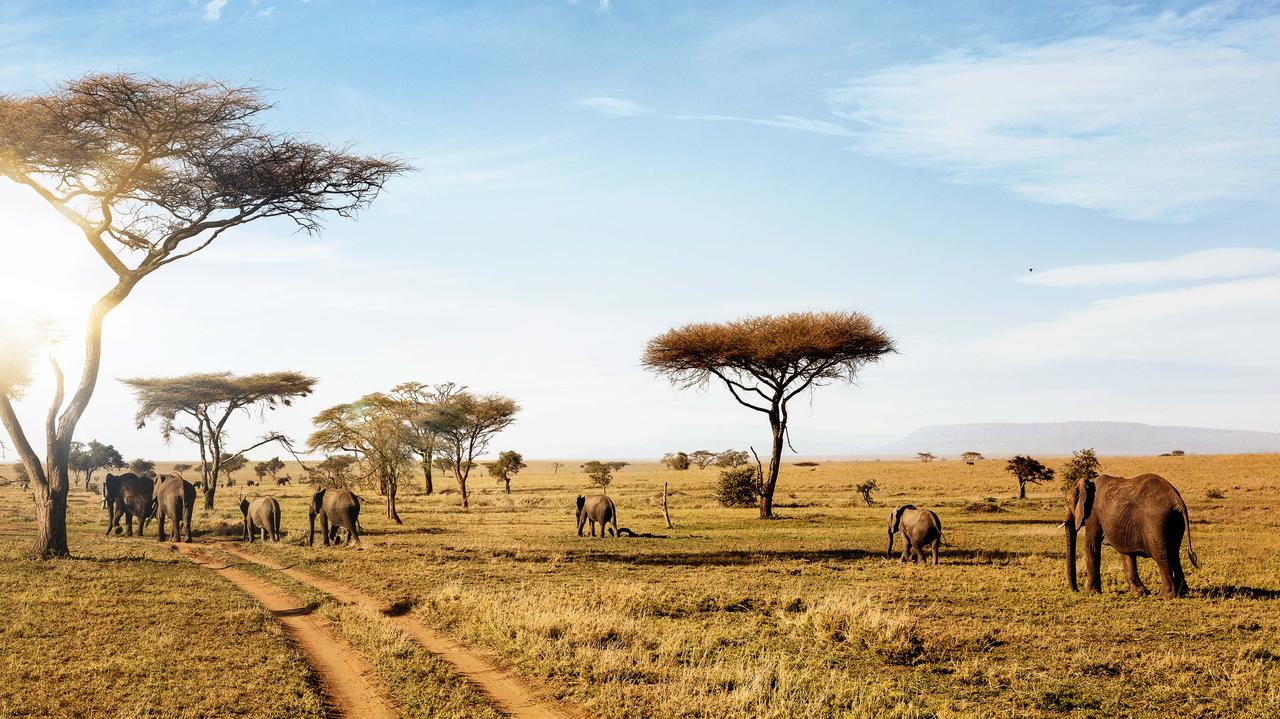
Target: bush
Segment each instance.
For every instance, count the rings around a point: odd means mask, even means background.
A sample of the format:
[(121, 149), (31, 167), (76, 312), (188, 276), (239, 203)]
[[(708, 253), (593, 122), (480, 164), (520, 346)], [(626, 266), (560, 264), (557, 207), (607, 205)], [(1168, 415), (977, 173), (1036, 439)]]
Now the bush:
[(690, 469), (690, 459), (688, 454), (684, 452), (675, 452), (664, 455), (661, 460), (662, 464), (668, 469), (675, 471), (684, 471)]
[(1062, 491), (1065, 493), (1070, 492), (1081, 479), (1093, 479), (1100, 475), (1100, 463), (1093, 449), (1084, 449), (1073, 453), (1073, 457), (1064, 466), (1060, 474)]
[(758, 501), (760, 493), (760, 481), (758, 468), (746, 466), (724, 470), (720, 472), (716, 490), (716, 498), (724, 507), (747, 507), (754, 506)]
[(794, 466), (801, 467), (816, 467), (820, 466), (819, 463), (810, 461), (802, 461), (794, 463)]
[(1211, 488), (1206, 491), (1205, 496), (1208, 499), (1221, 499), (1225, 498), (1224, 492), (1220, 490), (1215, 488)]

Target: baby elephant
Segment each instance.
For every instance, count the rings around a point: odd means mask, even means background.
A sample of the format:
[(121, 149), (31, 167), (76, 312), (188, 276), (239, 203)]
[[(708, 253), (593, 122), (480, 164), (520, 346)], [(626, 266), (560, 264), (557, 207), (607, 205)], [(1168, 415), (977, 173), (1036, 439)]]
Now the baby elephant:
[(600, 537), (605, 537), (607, 525), (612, 524), (611, 533), (614, 538), (618, 536), (616, 508), (612, 500), (607, 496), (594, 496), (590, 498), (578, 496), (576, 501), (577, 505), (577, 525), (578, 535), (582, 537), (584, 525), (590, 521), (590, 536), (595, 537), (595, 526), (598, 522), (601, 527)]
[(242, 497), (240, 507), (243, 517), (243, 525), (242, 540), (253, 542), (260, 530), (264, 542), (269, 538), (274, 542), (278, 542), (280, 537), (280, 523), (281, 509), (277, 500), (273, 497), (258, 497), (251, 501)]
[(887, 555), (892, 556), (894, 536), (901, 528), (905, 545), (900, 561), (906, 562), (910, 555), (914, 563), (924, 559), (927, 564), (928, 560), (923, 553), (926, 548), (932, 547), (932, 563), (938, 565), (942, 531), (941, 521), (935, 512), (925, 509), (918, 509), (912, 505), (904, 505), (896, 508), (890, 515), (888, 521), (888, 546)]

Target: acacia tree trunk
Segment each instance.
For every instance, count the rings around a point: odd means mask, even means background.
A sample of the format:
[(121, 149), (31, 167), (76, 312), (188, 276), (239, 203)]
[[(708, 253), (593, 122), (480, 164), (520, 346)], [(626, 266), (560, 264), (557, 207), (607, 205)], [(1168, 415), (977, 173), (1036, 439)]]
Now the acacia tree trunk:
[(396, 507), (397, 488), (398, 482), (394, 480), (386, 482), (387, 494), (387, 508), (388, 518), (398, 524), (404, 524), (398, 514)]
[(511, 494), (510, 487), (510, 478), (504, 479), (505, 485), (505, 494), (509, 495)]
[(672, 529), (672, 524), (669, 512), (668, 499), (668, 482), (664, 481), (663, 494), (663, 513), (667, 529)]
[(1019, 492), (1018, 499), (1026, 499), (1026, 492), (1025, 490), (1026, 482), (1020, 478), (1019, 481)]
[(773, 518), (773, 497), (780, 470), (781, 459), (785, 440), (785, 425), (775, 413), (771, 413), (770, 418), (772, 433), (771, 458), (768, 473), (764, 479), (759, 498), (759, 518), (764, 519)]
[(463, 508), (469, 508), (469, 497), (467, 487), (467, 476), (458, 469), (455, 466), (454, 474), (460, 489)]
[(214, 509), (215, 496), (217, 488), (217, 479), (215, 475), (211, 480), (208, 480), (204, 490), (204, 509), (210, 511)]
[(433, 458), (430, 452), (421, 463), (425, 478), (424, 487), (424, 491), (426, 495), (432, 495), (434, 490), (433, 485), (433, 476), (431, 463)]

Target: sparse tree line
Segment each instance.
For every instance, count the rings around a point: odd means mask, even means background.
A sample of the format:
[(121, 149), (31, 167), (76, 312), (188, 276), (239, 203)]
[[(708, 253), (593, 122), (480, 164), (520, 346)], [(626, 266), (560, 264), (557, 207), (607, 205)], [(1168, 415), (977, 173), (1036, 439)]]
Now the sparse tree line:
[(748, 453), (744, 451), (729, 449), (721, 452), (714, 452), (706, 450), (699, 450), (687, 453), (681, 451), (665, 454), (660, 461), (665, 468), (675, 471), (684, 471), (694, 467), (702, 471), (709, 467), (732, 468), (743, 466), (748, 462)]

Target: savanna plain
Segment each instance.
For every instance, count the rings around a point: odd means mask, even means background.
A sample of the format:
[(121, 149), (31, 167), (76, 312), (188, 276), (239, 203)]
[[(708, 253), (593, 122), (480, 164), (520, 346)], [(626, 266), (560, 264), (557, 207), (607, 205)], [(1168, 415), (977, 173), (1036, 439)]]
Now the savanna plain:
[[(724, 509), (713, 499), (717, 470), (668, 471), (653, 463), (635, 463), (620, 471), (607, 491), (618, 505), (619, 524), (648, 537), (577, 537), (573, 497), (593, 492), (576, 463), (531, 462), (506, 495), (486, 477), (472, 478), (472, 507), (463, 511), (457, 492), (402, 488), (398, 508), (404, 524), (393, 524), (374, 490), (364, 490), (362, 547), (306, 547), (308, 485), (245, 489), (281, 499), (285, 535), (279, 544), (240, 543), (239, 486), (220, 489), (215, 511), (196, 510), (195, 547), (216, 562), (198, 566), (156, 538), (153, 524), (144, 538), (105, 537), (106, 517), (97, 494), (71, 489), (71, 561), (30, 562), (27, 547), (34, 530), (30, 496), (12, 485), (0, 489), (0, 716), (110, 717), (321, 717), (328, 711), (314, 675), (273, 615), (217, 572), (235, 566), (290, 594), (358, 650), (402, 717), (501, 717), (481, 691), (390, 623), (389, 615), (407, 613), (504, 665), (577, 715), (603, 717), (1280, 717), (1280, 455), (1102, 458), (1103, 473), (1125, 476), (1157, 472), (1179, 488), (1189, 507), (1200, 570), (1188, 569), (1189, 597), (1169, 600), (1129, 595), (1119, 556), (1104, 547), (1102, 595), (1074, 594), (1067, 587), (1059, 487), (1038, 486), (1022, 501), (1002, 459), (976, 462), (819, 461), (817, 467), (783, 466), (773, 520), (758, 520), (754, 509)], [(942, 518), (944, 539), (940, 566), (906, 564), (886, 555), (886, 520), (893, 507), (908, 503), (933, 508)], [(367, 612), (223, 550), (234, 548), (356, 588), (383, 601), (389, 612)], [(866, 506), (852, 487), (877, 479), (876, 506)], [(662, 518), (662, 483), (670, 484), (671, 529)], [(1153, 563), (1138, 564), (1148, 586), (1158, 584)]]

